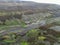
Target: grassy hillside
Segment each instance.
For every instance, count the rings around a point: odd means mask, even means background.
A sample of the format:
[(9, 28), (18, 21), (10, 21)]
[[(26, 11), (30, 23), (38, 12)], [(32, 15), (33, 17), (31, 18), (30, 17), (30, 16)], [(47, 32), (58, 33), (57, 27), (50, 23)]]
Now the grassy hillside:
[(26, 1), (19, 2), (17, 1), (16, 3), (12, 2), (8, 2), (4, 1), (5, 2), (0, 2), (0, 45), (52, 45), (57, 44), (58, 45), (59, 44), (60, 45), (60, 5), (52, 4), (47, 4), (32, 2), (24, 2)]

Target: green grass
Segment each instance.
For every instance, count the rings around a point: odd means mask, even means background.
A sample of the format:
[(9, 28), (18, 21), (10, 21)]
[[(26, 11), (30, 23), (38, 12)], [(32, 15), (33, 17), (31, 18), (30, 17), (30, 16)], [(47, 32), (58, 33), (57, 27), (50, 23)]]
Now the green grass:
[(26, 27), (26, 25), (24, 21), (17, 20), (13, 20), (9, 21), (8, 20), (4, 23), (7, 25), (0, 25), (0, 30), (3, 30), (8, 29), (12, 26), (17, 26), (18, 25), (22, 27)]
[(14, 20), (8, 21), (7, 19), (6, 24), (6, 25), (10, 26), (8, 25), (19, 25), (23, 27), (25, 27), (25, 25), (26, 25), (24, 21), (18, 20)]
[(0, 30), (9, 29), (9, 26), (0, 26)]
[(29, 43), (27, 42), (21, 42), (21, 45), (29, 45)]
[(17, 20), (13, 20), (9, 21), (8, 20), (4, 23), (7, 25), (16, 25), (21, 24), (19, 22), (21, 21)]
[(10, 43), (15, 42), (15, 40), (4, 40), (4, 42)]

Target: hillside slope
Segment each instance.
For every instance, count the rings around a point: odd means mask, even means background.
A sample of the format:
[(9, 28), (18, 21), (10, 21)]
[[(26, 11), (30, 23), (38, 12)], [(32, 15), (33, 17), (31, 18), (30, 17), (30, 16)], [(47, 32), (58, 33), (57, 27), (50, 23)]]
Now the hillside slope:
[(4, 1), (0, 0), (0, 12), (1, 10), (6, 11), (22, 11), (26, 13), (31, 12), (35, 13), (38, 12), (40, 13), (41, 12), (45, 13), (43, 12), (53, 13), (51, 14), (55, 15), (56, 18), (56, 16), (59, 17), (60, 15), (60, 5), (52, 4), (40, 3), (33, 2), (29, 1), (21, 1), (17, 0), (11, 1), (13, 0), (8, 1), (10, 0), (6, 1), (8, 0), (2, 0)]

